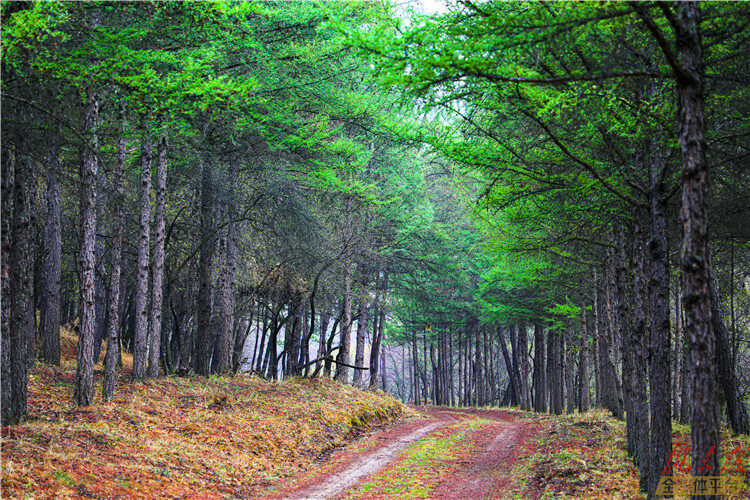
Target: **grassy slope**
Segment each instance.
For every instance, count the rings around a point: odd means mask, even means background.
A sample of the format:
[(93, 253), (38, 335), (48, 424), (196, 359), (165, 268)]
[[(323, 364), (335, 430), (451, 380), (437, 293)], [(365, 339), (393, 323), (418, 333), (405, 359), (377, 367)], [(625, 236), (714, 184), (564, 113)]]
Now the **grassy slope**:
[[(29, 391), (29, 406), (32, 419), (20, 426), (2, 429), (2, 497), (174, 497), (200, 492), (202, 498), (251, 495), (258, 488), (313, 466), (316, 458), (333, 447), (339, 446), (362, 429), (400, 416), (405, 408), (394, 399), (381, 393), (368, 392), (326, 381), (292, 380), (279, 384), (246, 377), (201, 379), (173, 377), (118, 387), (115, 401), (100, 403), (80, 410), (73, 405), (74, 364), (70, 357), (72, 339), (68, 333), (64, 338), (66, 360), (60, 368), (38, 364), (31, 375)], [(127, 368), (131, 360), (126, 358), (124, 363)]]

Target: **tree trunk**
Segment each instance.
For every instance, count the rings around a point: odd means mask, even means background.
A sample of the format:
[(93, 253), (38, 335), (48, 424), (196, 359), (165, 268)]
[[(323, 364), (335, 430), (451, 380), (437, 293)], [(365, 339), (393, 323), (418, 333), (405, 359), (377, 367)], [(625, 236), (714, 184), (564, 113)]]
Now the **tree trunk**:
[(643, 492), (648, 490), (653, 469), (657, 468), (660, 474), (663, 470), (663, 465), (650, 463), (650, 430), (646, 373), (648, 353), (648, 337), (647, 333), (648, 313), (648, 287), (646, 277), (646, 244), (644, 240), (643, 225), (637, 221), (635, 231), (635, 242), (633, 256), (634, 279), (632, 327), (626, 332), (625, 340), (630, 361), (629, 390), (632, 395), (626, 423), (629, 427), (630, 444), (629, 444), (635, 464), (639, 467), (640, 488)]
[(159, 374), (159, 366), (161, 347), (163, 302), (163, 285), (165, 246), (166, 183), (167, 179), (167, 142), (166, 137), (162, 137), (157, 148), (157, 162), (154, 219), (154, 239), (152, 285), (152, 296), (150, 322), (150, 331), (148, 365), (147, 377), (156, 378)]
[[(344, 313), (341, 326), (340, 345), (336, 360), (339, 363), (349, 364), (350, 341), (351, 335), (351, 284), (352, 274), (351, 265), (347, 260), (344, 265)], [(349, 383), (349, 368), (343, 364), (338, 364), (336, 374), (334, 378), (337, 382), (345, 383)]]
[(237, 182), (236, 169), (231, 165), (228, 169), (228, 181), (229, 191), (226, 212), (227, 225), (225, 229), (225, 244), (223, 250), (223, 258), (220, 281), (220, 306), (221, 312), (219, 342), (219, 351), (217, 373), (223, 375), (231, 373), (233, 368), (232, 359), (234, 344), (235, 308), (235, 283), (237, 252), (236, 245), (236, 223), (232, 220), (236, 218), (234, 196), (238, 188)]
[(714, 335), (711, 318), (707, 241), (708, 237), (707, 185), (707, 164), (705, 158), (705, 136), (702, 51), (700, 27), (700, 8), (698, 2), (682, 2), (678, 6), (682, 36), (677, 37), (677, 47), (682, 57), (682, 77), (678, 79), (681, 163), (682, 175), (682, 198), (681, 219), (683, 227), (683, 238), (681, 252), (681, 269), (685, 318), (685, 333), (689, 339), (691, 354), (691, 399), (693, 404), (691, 422), (692, 452), (692, 476), (715, 475), (718, 470), (719, 442), (719, 429), (716, 379)]
[(195, 359), (194, 368), (196, 373), (203, 376), (208, 376), (210, 372), (212, 348), (212, 298), (213, 294), (212, 271), (212, 264), (214, 249), (213, 192), (213, 179), (211, 165), (207, 158), (202, 158), (201, 201), (200, 213), (201, 221), (201, 244), (199, 262), (199, 287), (197, 299), (197, 313)]
[(45, 250), (43, 290), (43, 306), (40, 312), (40, 338), (41, 342), (40, 359), (49, 364), (60, 365), (60, 308), (62, 249), (60, 196), (56, 177), (59, 164), (59, 147), (55, 146), (50, 149), (49, 160), (49, 170), (47, 178), (47, 223), (45, 227)]
[(369, 384), (370, 388), (375, 388), (378, 384), (379, 362), (380, 347), (379, 324), (381, 320), (379, 304), (379, 293), (377, 293), (373, 305), (373, 336), (369, 366)]
[(586, 303), (582, 300), (581, 309), (581, 336), (579, 346), (579, 353), (578, 376), (579, 381), (578, 392), (578, 409), (581, 413), (589, 411), (591, 406), (589, 386), (588, 357), (588, 324), (586, 308)]
[(120, 320), (120, 289), (124, 217), (124, 171), (127, 158), (125, 131), (125, 123), (121, 116), (120, 135), (117, 146), (117, 156), (114, 177), (114, 195), (112, 201), (112, 209), (114, 214), (113, 227), (113, 238), (111, 252), (111, 264), (108, 300), (107, 329), (107, 348), (104, 363), (104, 371), (102, 393), (103, 402), (109, 401), (113, 398), (117, 375), (116, 369), (118, 360), (120, 356), (120, 346), (118, 336)]
[(319, 345), (317, 357), (316, 368), (315, 373), (319, 372), (322, 362), (320, 359), (326, 354), (326, 341), (328, 326), (331, 315), (330, 306), (326, 305), (321, 312), (320, 316), (319, 341)]
[(528, 340), (526, 324), (523, 320), (517, 324), (518, 340), (517, 352), (519, 364), (520, 378), (521, 402), (521, 406), (524, 411), (531, 411), (531, 404), (529, 382), (529, 370), (527, 350), (528, 350)]
[(98, 95), (93, 93), (88, 100), (85, 116), (84, 130), (92, 132), (89, 143), (85, 146), (81, 174), (81, 226), (82, 230), (80, 259), (81, 275), (81, 300), (80, 325), (77, 356), (75, 399), (78, 406), (88, 406), (93, 402), (94, 392), (93, 369), (95, 314), (94, 282), (95, 268), (94, 248), (96, 241), (96, 207), (98, 156), (98, 137), (95, 131), (99, 121), (99, 108)]
[(671, 403), (671, 368), (670, 364), (671, 336), (669, 302), (669, 279), (666, 216), (666, 200), (661, 179), (661, 169), (652, 164), (650, 168), (651, 176), (650, 205), (650, 239), (648, 243), (649, 271), (649, 314), (650, 344), (649, 369), (651, 421), (650, 464), (650, 477), (649, 492), (655, 491), (672, 450)]
[(571, 325), (566, 330), (564, 360), (565, 358), (565, 374), (566, 398), (566, 412), (572, 414), (576, 408), (575, 379), (575, 373), (576, 373), (573, 360), (573, 329)]
[[(33, 196), (35, 183), (30, 163), (31, 159), (18, 153), (16, 157), (14, 173), (12, 230), (9, 257), (10, 289), (10, 321), (9, 330), (3, 334), (8, 334), (10, 347), (10, 406), (3, 406), (3, 425), (16, 424), (27, 418), (27, 395), (29, 360), (29, 339), (34, 339), (35, 325), (33, 294), (33, 267), (34, 251)], [(4, 211), (3, 219), (9, 213)]]
[(547, 412), (547, 396), (545, 374), (546, 369), (545, 362), (545, 337), (544, 330), (538, 322), (534, 322), (534, 361), (533, 365), (534, 371), (534, 411), (539, 412)]
[(502, 326), (498, 326), (498, 335), (500, 342), (501, 349), (505, 363), (509, 379), (509, 383), (515, 397), (511, 397), (510, 404), (518, 404), (518, 398), (521, 392), (520, 385), (520, 381), (518, 376), (515, 372), (511, 358), (508, 351), (503, 332)]
[(151, 186), (151, 165), (152, 157), (151, 144), (146, 132), (144, 132), (141, 154), (140, 201), (141, 205), (139, 222), (140, 228), (137, 269), (137, 279), (135, 303), (135, 323), (133, 357), (133, 379), (142, 380), (146, 375), (147, 364), (148, 316), (147, 310), (148, 300), (149, 265), (149, 251), (151, 204), (150, 200)]
[[(364, 357), (365, 347), (369, 317), (369, 308), (364, 298), (360, 299), (356, 339), (355, 361), (354, 365), (358, 367), (364, 366)], [(353, 380), (353, 385), (358, 386), (362, 385), (363, 369), (354, 369)]]
[(564, 405), (563, 400), (562, 367), (562, 357), (561, 334), (556, 331), (548, 331), (548, 341), (550, 345), (550, 371), (549, 375), (550, 389), (550, 408), (552, 412), (558, 415), (562, 414)]
[(0, 337), (1, 341), (0, 350), (0, 365), (2, 371), (0, 375), (0, 395), (1, 425), (7, 425), (14, 424), (25, 416), (16, 417), (12, 404), (15, 386), (11, 381), (14, 377), (11, 356), (11, 336), (15, 337), (11, 331), (11, 312), (10, 301), (6, 299), (11, 296), (9, 259), (12, 252), (10, 215), (11, 209), (12, 184), (11, 180), (12, 152), (4, 147), (0, 156), (0, 163), (2, 170), (0, 174), (0, 206), (0, 235), (1, 239), (0, 246), (0, 314), (1, 326)]

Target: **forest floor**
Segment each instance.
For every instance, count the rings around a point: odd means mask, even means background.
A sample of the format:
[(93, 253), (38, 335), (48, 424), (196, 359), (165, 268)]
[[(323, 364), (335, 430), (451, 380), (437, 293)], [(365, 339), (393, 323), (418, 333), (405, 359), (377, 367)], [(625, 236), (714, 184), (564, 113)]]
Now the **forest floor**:
[(266, 496), (291, 499), (322, 498), (370, 499), (393, 498), (453, 498), (457, 499), (570, 497), (577, 498), (643, 498), (638, 492), (637, 472), (625, 455), (622, 425), (601, 411), (563, 417), (528, 413), (513, 409), (491, 409), (418, 407), (420, 415), (372, 433), (350, 447), (336, 451), (319, 468), (297, 476), (283, 486), (261, 492)]
[[(137, 383), (126, 383), (133, 360), (124, 355), (124, 370), (113, 401), (102, 404), (100, 391), (93, 406), (78, 409), (73, 402), (76, 338), (69, 331), (63, 333), (63, 363), (59, 368), (37, 363), (29, 377), (29, 419), (20, 426), (2, 427), (2, 471), (0, 498), (213, 498), (258, 497), (257, 491), (317, 466), (333, 450), (344, 446), (372, 428), (403, 418), (412, 411), (383, 392), (364, 391), (330, 381), (297, 379), (276, 383), (246, 376), (201, 378), (168, 377)], [(94, 368), (97, 391), (101, 390), (101, 363)]]

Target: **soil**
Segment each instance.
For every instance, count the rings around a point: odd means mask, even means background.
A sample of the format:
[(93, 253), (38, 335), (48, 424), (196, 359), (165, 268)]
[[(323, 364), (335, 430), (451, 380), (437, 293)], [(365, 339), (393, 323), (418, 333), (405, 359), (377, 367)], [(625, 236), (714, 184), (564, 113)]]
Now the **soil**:
[[(463, 441), (471, 452), (449, 462), (447, 472), (439, 477), (430, 486), (430, 498), (452, 498), (463, 499), (502, 498), (509, 495), (509, 483), (513, 468), (517, 464), (519, 446), (532, 436), (537, 430), (528, 421), (518, 420), (514, 414), (500, 410), (456, 409), (429, 407), (418, 408), (423, 418), (402, 422), (374, 432), (355, 444), (338, 450), (322, 462), (320, 469), (306, 477), (298, 478), (271, 496), (293, 500), (308, 499), (329, 499), (346, 497), (378, 473), (398, 466), (403, 457), (403, 451), (413, 443), (429, 435), (438, 434), (442, 437), (455, 432), (458, 427), (450, 425), (458, 421), (481, 418), (486, 424), (464, 436)], [(366, 498), (379, 498), (370, 494)]]

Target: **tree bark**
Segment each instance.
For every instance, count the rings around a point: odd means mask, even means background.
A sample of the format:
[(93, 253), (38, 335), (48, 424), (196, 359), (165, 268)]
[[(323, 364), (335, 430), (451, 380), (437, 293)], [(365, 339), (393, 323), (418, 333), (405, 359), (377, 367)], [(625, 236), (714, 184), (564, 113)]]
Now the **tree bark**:
[(47, 223), (45, 227), (45, 252), (43, 289), (43, 306), (40, 312), (40, 359), (49, 364), (60, 365), (60, 308), (62, 249), (60, 196), (57, 181), (57, 171), (59, 164), (59, 147), (54, 146), (50, 149), (49, 158), (49, 169), (47, 177)]
[(12, 252), (10, 215), (11, 209), (12, 183), (11, 179), (12, 159), (13, 153), (4, 147), (0, 156), (0, 163), (2, 170), (0, 174), (0, 201), (2, 218), (0, 216), (0, 310), (0, 337), (1, 341), (0, 350), (0, 364), (1, 368), (0, 381), (0, 399), (1, 421), (2, 425), (10, 425), (19, 420), (13, 410), (12, 402), (15, 386), (12, 382), (14, 366), (11, 357), (11, 336), (15, 337), (11, 331), (11, 312), (10, 301), (6, 298), (11, 297), (10, 276), (10, 256)]
[(547, 412), (547, 399), (546, 380), (545, 373), (546, 369), (545, 358), (545, 333), (539, 322), (534, 322), (534, 410), (537, 412)]
[[(369, 317), (369, 308), (364, 298), (360, 299), (356, 339), (355, 362), (356, 367), (364, 366), (364, 355)], [(354, 369), (353, 378), (353, 385), (358, 386), (362, 385), (363, 369)]]
[(148, 308), (149, 260), (149, 247), (151, 224), (150, 220), (151, 214), (151, 174), (152, 148), (148, 135), (144, 132), (140, 159), (141, 163), (140, 186), (140, 215), (139, 222), (140, 230), (137, 267), (137, 278), (135, 302), (135, 322), (133, 356), (133, 370), (132, 375), (135, 380), (140, 380), (146, 377), (147, 363), (148, 335)]
[(94, 392), (93, 369), (95, 314), (95, 302), (94, 291), (95, 269), (94, 247), (96, 242), (96, 208), (98, 156), (98, 137), (96, 131), (99, 120), (99, 97), (95, 92), (89, 96), (86, 108), (84, 129), (91, 134), (90, 139), (84, 150), (81, 172), (81, 226), (82, 230), (80, 260), (81, 274), (80, 323), (77, 356), (75, 399), (78, 406), (88, 406), (93, 402)]
[(212, 310), (213, 285), (212, 280), (212, 264), (214, 249), (213, 193), (213, 178), (211, 166), (207, 158), (202, 158), (201, 199), (200, 215), (201, 219), (201, 244), (199, 260), (199, 285), (197, 305), (197, 324), (194, 368), (196, 373), (203, 376), (208, 376), (211, 368)]
[(338, 362), (336, 374), (334, 378), (337, 382), (348, 383), (349, 369), (345, 364), (349, 364), (349, 358), (351, 331), (351, 282), (352, 276), (351, 263), (346, 259), (344, 266), (344, 312), (341, 326), (340, 345), (336, 360)]
[(691, 422), (692, 452), (692, 476), (716, 475), (718, 470), (719, 434), (715, 357), (715, 344), (711, 318), (708, 258), (707, 164), (705, 157), (705, 141), (703, 65), (700, 26), (701, 13), (698, 2), (681, 2), (678, 7), (681, 36), (677, 37), (677, 47), (682, 57), (682, 77), (678, 79), (681, 164), (682, 176), (682, 197), (681, 220), (683, 228), (681, 255), (681, 271), (685, 317), (685, 333), (689, 340), (691, 355), (691, 387), (692, 413)]
[(120, 354), (120, 347), (118, 335), (120, 320), (120, 289), (124, 217), (124, 171), (127, 157), (124, 121), (121, 117), (120, 134), (117, 146), (117, 157), (114, 175), (114, 195), (112, 201), (112, 208), (115, 215), (113, 223), (113, 237), (111, 253), (111, 263), (108, 302), (107, 343), (107, 348), (104, 363), (104, 371), (102, 393), (103, 402), (109, 401), (113, 398), (117, 375), (116, 369)]
[(220, 302), (221, 314), (220, 323), (219, 350), (217, 373), (223, 375), (231, 373), (233, 367), (232, 356), (234, 346), (235, 306), (235, 285), (237, 261), (236, 235), (235, 210), (234, 193), (238, 190), (236, 169), (230, 165), (228, 173), (228, 182), (229, 190), (226, 213), (227, 223), (225, 230), (225, 243), (223, 251), (223, 258), (220, 281)]
[(518, 347), (517, 345), (520, 375), (521, 407), (525, 412), (531, 410), (531, 403), (529, 383), (529, 372), (528, 357), (527, 353), (528, 349), (528, 341), (527, 330), (525, 321), (521, 321), (517, 324), (518, 340)]
[(165, 247), (165, 222), (166, 200), (167, 164), (167, 138), (162, 136), (157, 147), (157, 161), (154, 214), (154, 240), (152, 278), (152, 284), (149, 345), (148, 367), (147, 376), (153, 378), (158, 378), (161, 347), (163, 307), (163, 286)]
[(579, 346), (579, 355), (578, 376), (579, 380), (578, 393), (578, 408), (581, 413), (589, 411), (591, 406), (589, 385), (588, 356), (588, 337), (589, 339), (586, 305), (585, 301), (582, 301), (581, 308), (581, 336)]
[(660, 168), (652, 164), (649, 169), (651, 173), (650, 206), (650, 239), (648, 243), (649, 279), (648, 283), (650, 344), (649, 367), (651, 426), (650, 457), (650, 476), (649, 493), (655, 491), (672, 450), (671, 403), (671, 365), (670, 361), (671, 337), (669, 302), (669, 279), (666, 219), (666, 201)]
[(576, 408), (576, 391), (574, 390), (575, 384), (575, 373), (576, 373), (573, 361), (573, 329), (571, 325), (566, 328), (564, 360), (565, 362), (565, 376), (566, 398), (566, 412), (572, 414)]

